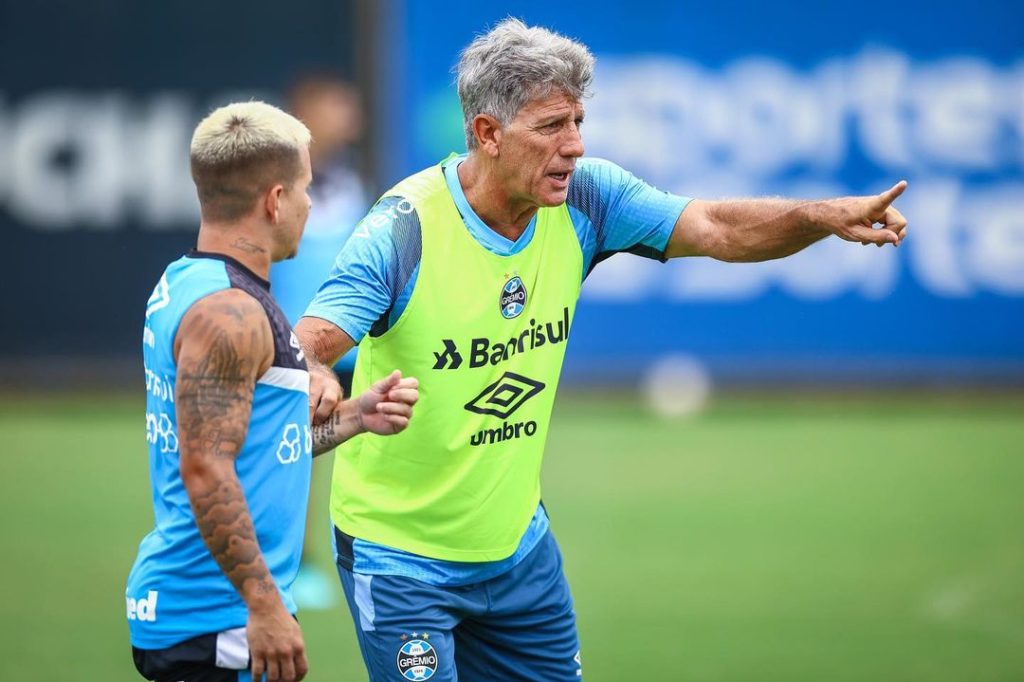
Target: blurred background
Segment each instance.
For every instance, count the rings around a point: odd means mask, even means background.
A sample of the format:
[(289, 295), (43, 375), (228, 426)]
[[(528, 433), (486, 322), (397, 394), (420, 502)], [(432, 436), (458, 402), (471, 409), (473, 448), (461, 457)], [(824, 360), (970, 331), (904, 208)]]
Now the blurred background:
[[(0, 303), (0, 540), (4, 547), (0, 679), (134, 679), (121, 595), (137, 544), (152, 522), (147, 475), (140, 340), (145, 301), (165, 265), (193, 246), (199, 215), (186, 157), (192, 128), (212, 107), (253, 97), (288, 107), (315, 129), (316, 205), (298, 262), (274, 270), (274, 290), (294, 318), (313, 291), (301, 272), (323, 272), (373, 198), (403, 177), (465, 147), (451, 67), (473, 36), (510, 13), (585, 42), (599, 59), (584, 131), (587, 154), (611, 159), (664, 190), (704, 198), (770, 195), (812, 197), (879, 192), (905, 177), (911, 185), (897, 205), (910, 221), (909, 239), (896, 251), (827, 240), (790, 259), (750, 266), (687, 259), (666, 264), (621, 255), (598, 266), (580, 299), (547, 455), (544, 493), (576, 596), (587, 680), (1024, 680), (1024, 5), (1006, 1), (882, 3), (641, 2), (546, 3), (319, 0), (144, 3), (0, 0), (0, 229), (6, 248)], [(337, 606), (300, 615), (311, 651), (312, 680), (364, 680), (349, 615)], [(331, 571), (325, 507), (311, 526), (311, 561)], [(319, 488), (331, 462), (317, 462)]]

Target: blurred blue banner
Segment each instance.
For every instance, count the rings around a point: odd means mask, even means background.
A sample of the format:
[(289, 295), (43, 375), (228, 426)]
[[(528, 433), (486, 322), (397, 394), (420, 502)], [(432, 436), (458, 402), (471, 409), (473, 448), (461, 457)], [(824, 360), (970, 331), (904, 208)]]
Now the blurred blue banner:
[(390, 182), (465, 148), (452, 70), (462, 46), (509, 14), (584, 41), (599, 58), (593, 98), (588, 101), (584, 137), (588, 155), (609, 158), (662, 189), (700, 198), (777, 195), (809, 198), (882, 191), (904, 177), (911, 185), (897, 205), (910, 220), (909, 238), (900, 250), (867, 248), (831, 238), (786, 261), (736, 266), (698, 258), (662, 264), (624, 255), (599, 265), (584, 288), (566, 368), (571, 378), (622, 379), (670, 352), (695, 357), (722, 379), (959, 380), (1020, 380), (1024, 375), (1024, 5), (993, 0), (963, 3), (800, 3), (780, 9), (775, 3), (745, 2), (549, 3), (524, 10), (519, 3), (450, 1), (440, 13), (434, 3), (411, 1), (390, 6), (378, 43), (383, 120), (378, 145), (384, 180)]

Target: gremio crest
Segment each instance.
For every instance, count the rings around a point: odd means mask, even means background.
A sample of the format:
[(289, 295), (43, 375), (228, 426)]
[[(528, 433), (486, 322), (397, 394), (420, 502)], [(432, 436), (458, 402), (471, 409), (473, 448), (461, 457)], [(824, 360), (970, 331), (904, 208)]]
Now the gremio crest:
[(523, 283), (519, 276), (514, 276), (505, 283), (502, 289), (500, 300), (500, 306), (501, 314), (507, 319), (512, 319), (518, 317), (522, 312), (525, 306), (527, 299), (527, 292)]

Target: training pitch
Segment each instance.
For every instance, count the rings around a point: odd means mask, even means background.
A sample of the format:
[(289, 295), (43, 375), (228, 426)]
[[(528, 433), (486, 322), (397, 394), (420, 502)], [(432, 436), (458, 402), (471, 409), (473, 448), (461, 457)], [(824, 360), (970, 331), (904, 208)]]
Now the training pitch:
[[(668, 423), (649, 416), (633, 396), (610, 398), (565, 394), (556, 407), (544, 473), (545, 502), (562, 547), (579, 617), (585, 678), (592, 681), (676, 680), (782, 682), (1024, 680), (1024, 396), (944, 396), (910, 395), (720, 397), (703, 416)], [(0, 397), (0, 516), (2, 520), (0, 679), (25, 681), (134, 680), (125, 623), (124, 580), (141, 537), (151, 526), (142, 387), (135, 397), (103, 395), (56, 398)], [(333, 611), (301, 613), (314, 682), (365, 680), (348, 611), (340, 606)], [(319, 555), (329, 568), (326, 506)], [(327, 483), (326, 467), (317, 464), (318, 488)]]

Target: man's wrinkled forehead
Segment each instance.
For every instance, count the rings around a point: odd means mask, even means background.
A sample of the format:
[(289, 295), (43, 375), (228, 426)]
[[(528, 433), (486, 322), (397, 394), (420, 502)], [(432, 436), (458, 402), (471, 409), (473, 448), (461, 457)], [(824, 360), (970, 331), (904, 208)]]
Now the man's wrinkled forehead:
[(571, 113), (582, 115), (583, 111), (583, 103), (578, 99), (574, 98), (563, 92), (556, 91), (547, 95), (530, 99), (520, 110), (517, 117), (526, 116), (533, 118), (551, 117)]

